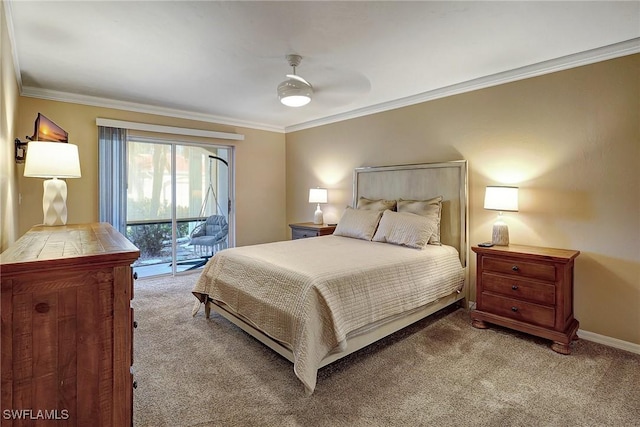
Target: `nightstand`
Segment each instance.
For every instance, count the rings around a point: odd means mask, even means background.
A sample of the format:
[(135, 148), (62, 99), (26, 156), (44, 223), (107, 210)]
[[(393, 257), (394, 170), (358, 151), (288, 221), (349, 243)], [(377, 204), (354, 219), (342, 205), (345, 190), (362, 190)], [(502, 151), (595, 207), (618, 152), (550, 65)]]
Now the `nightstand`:
[(311, 222), (301, 223), (288, 224), (291, 228), (292, 234), (292, 240), (303, 238), (314, 237), (332, 234), (336, 227), (335, 225), (319, 224), (315, 224)]
[(579, 323), (574, 317), (573, 305), (574, 261), (580, 251), (517, 245), (471, 248), (477, 255), (476, 298), (476, 309), (471, 312), (472, 323), (474, 327), (483, 329), (488, 327), (487, 322), (552, 340), (552, 350), (562, 354), (571, 354), (570, 343), (577, 338)]

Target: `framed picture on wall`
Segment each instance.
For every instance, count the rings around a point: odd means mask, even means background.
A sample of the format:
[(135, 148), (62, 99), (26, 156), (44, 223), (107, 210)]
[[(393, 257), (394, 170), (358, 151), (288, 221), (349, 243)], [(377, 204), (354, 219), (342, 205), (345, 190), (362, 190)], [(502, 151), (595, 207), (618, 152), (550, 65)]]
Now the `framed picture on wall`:
[(40, 113), (39, 112), (35, 122), (34, 136), (30, 139), (36, 141), (61, 142), (68, 143), (68, 133), (45, 116)]

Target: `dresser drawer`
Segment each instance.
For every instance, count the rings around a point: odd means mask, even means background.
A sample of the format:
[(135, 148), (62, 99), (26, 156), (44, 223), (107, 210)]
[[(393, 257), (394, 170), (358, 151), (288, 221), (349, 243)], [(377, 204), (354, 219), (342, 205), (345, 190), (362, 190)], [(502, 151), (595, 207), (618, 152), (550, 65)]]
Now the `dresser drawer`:
[(292, 240), (311, 237), (316, 237), (318, 236), (318, 232), (313, 230), (299, 229), (292, 229)]
[(506, 274), (539, 279), (549, 281), (555, 281), (556, 275), (555, 266), (551, 264), (528, 262), (515, 259), (484, 256), (482, 263), (482, 270)]
[(482, 297), (482, 307), (479, 307), (480, 310), (492, 313), (498, 315), (532, 324), (535, 324), (546, 327), (553, 327), (555, 322), (555, 308), (526, 302), (511, 298), (504, 297), (483, 292)]
[(546, 283), (489, 273), (482, 273), (482, 284), (483, 290), (503, 295), (512, 298), (550, 305), (555, 305), (555, 295), (556, 289), (553, 284)]

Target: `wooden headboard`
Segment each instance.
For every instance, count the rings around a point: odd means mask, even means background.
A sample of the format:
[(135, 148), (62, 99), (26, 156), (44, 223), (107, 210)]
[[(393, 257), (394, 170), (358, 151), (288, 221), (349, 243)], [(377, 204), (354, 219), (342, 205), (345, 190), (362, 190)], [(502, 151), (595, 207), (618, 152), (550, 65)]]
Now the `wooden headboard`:
[(441, 223), (441, 243), (455, 247), (459, 252), (462, 266), (466, 268), (468, 255), (468, 225), (467, 180), (467, 160), (460, 160), (451, 162), (388, 166), (366, 167), (356, 168), (354, 172), (353, 191), (353, 206), (355, 207), (360, 196), (372, 199), (384, 199), (391, 200), (395, 199), (422, 200), (443, 196)]

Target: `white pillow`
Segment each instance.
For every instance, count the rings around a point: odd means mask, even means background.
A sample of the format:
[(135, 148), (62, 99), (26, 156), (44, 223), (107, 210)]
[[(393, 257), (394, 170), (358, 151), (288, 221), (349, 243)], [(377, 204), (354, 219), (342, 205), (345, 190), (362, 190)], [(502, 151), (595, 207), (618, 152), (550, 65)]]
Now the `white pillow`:
[(335, 235), (356, 238), (366, 240), (370, 240), (374, 234), (382, 215), (382, 211), (354, 209), (350, 207), (347, 207), (344, 212), (335, 229), (333, 234)]
[(441, 245), (440, 238), (440, 230), (442, 207), (442, 195), (434, 198), (426, 200), (406, 200), (400, 199), (398, 200), (397, 209), (398, 212), (409, 212), (435, 220), (436, 227), (432, 235), (429, 240), (429, 244)]
[(357, 203), (356, 209), (372, 210), (376, 210), (383, 211), (387, 209), (394, 211), (396, 211), (397, 201), (395, 200), (374, 199), (370, 199), (360, 196)]
[(383, 214), (376, 232), (372, 241), (390, 243), (415, 248), (421, 249), (426, 246), (436, 227), (435, 219), (407, 212), (394, 212), (387, 209)]

